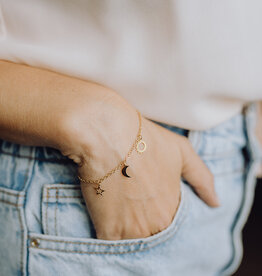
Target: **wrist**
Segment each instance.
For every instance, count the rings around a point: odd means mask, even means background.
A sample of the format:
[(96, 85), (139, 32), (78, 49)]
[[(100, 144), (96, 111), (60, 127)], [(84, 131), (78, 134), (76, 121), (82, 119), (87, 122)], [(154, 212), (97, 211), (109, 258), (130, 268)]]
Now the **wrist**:
[(113, 95), (109, 96), (90, 100), (84, 105), (69, 110), (63, 119), (60, 125), (62, 141), (60, 143), (59, 148), (62, 153), (67, 156), (80, 165), (85, 165), (85, 170), (88, 166), (90, 175), (91, 173), (94, 177), (99, 176), (114, 164), (116, 164), (123, 159), (136, 137), (139, 125), (139, 120), (136, 110), (132, 107), (123, 99), (117, 95)]

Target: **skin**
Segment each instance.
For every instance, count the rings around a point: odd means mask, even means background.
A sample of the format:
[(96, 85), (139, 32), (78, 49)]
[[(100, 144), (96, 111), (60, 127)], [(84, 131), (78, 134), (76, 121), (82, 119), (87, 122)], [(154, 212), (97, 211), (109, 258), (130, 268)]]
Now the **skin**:
[[(0, 138), (17, 143), (32, 146), (46, 146), (55, 148), (78, 164), (78, 172), (81, 177), (87, 179), (96, 179), (103, 176), (123, 159), (134, 141), (138, 130), (138, 117), (135, 109), (123, 98), (111, 89), (92, 82), (86, 81), (45, 70), (4, 61), (0, 61)], [(219, 203), (215, 192), (213, 175), (195, 152), (187, 138), (174, 133), (142, 117), (142, 135), (147, 144), (147, 149), (141, 156), (134, 151), (126, 163), (130, 166), (127, 170), (131, 178), (126, 178), (118, 171), (102, 182), (102, 188), (106, 190), (103, 196), (97, 195), (92, 185), (81, 184), (82, 192), (90, 215), (96, 229), (97, 239), (116, 240), (146, 237), (163, 230), (168, 227), (175, 215), (179, 203), (180, 183), (181, 177), (185, 178), (203, 201), (211, 207), (218, 207)]]

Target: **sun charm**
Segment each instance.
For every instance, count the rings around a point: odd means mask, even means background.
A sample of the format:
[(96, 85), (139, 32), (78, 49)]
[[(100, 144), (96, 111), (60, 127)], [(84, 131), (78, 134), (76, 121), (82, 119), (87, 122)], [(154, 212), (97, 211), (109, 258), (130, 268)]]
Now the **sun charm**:
[(145, 140), (144, 142), (141, 138), (141, 140), (139, 140), (136, 146), (136, 150), (139, 154), (143, 153), (146, 149), (146, 145)]

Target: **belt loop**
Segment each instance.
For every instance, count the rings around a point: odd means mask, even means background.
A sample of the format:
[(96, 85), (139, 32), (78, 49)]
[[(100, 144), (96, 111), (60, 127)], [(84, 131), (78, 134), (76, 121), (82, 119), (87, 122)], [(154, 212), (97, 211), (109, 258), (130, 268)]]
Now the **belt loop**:
[(33, 176), (34, 169), (35, 167), (36, 161), (35, 156), (36, 158), (36, 147), (31, 147), (31, 156), (27, 170), (27, 177), (25, 181), (23, 190), (26, 191), (28, 188), (31, 182), (31, 180)]

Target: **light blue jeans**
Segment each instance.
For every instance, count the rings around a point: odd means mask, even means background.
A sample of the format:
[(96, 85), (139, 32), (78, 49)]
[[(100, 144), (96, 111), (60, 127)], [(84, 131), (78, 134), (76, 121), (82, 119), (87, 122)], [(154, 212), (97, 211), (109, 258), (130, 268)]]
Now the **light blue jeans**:
[(231, 275), (240, 264), (242, 253), (241, 231), (250, 211), (253, 199), (255, 184), (255, 172), (262, 155), (261, 150), (254, 134), (255, 118), (255, 104), (250, 104), (239, 114), (214, 128), (204, 131), (187, 131), (174, 126), (162, 125), (167, 128), (182, 135), (187, 135), (194, 148), (215, 176), (215, 185), (221, 204), (220, 208), (210, 208), (197, 196), (186, 182), (181, 180), (182, 197), (178, 211), (171, 224), (163, 231), (146, 238), (110, 241), (97, 239), (94, 229), (82, 197), (77, 176), (77, 166), (58, 151), (50, 148), (24, 146), (0, 140), (0, 275), (5, 276), (21, 275), (40, 276), (75, 276), (89, 275), (96, 276), (206, 276)]

